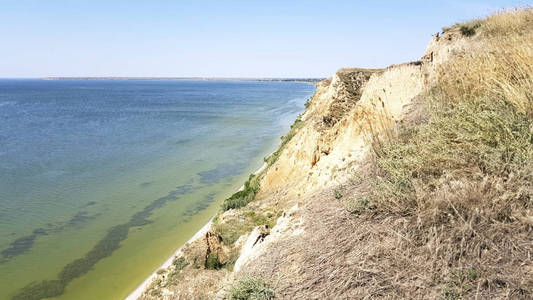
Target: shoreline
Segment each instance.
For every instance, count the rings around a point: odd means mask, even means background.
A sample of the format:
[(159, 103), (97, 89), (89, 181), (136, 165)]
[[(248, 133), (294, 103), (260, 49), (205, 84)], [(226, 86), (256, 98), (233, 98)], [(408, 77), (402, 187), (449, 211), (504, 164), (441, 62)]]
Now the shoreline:
[[(149, 285), (157, 275), (158, 270), (169, 267), (172, 263), (174, 259), (180, 255), (185, 245), (191, 243), (200, 238), (208, 232), (211, 227), (214, 216), (209, 219), (209, 221), (201, 228), (188, 240), (175, 251), (157, 268), (123, 300), (137, 300), (144, 292)], [(264, 162), (262, 166), (253, 173), (255, 176), (261, 172), (266, 169), (268, 163)], [(240, 191), (244, 189), (244, 184), (236, 191)], [(270, 155), (274, 153), (273, 151)]]
[(144, 292), (148, 286), (157, 275), (157, 271), (163, 268), (168, 268), (176, 257), (182, 253), (183, 247), (187, 244), (192, 242), (196, 240), (205, 234), (210, 228), (212, 224), (213, 217), (201, 228), (188, 240), (174, 252), (170, 256), (166, 261), (162, 264), (133, 291), (124, 299), (127, 300), (135, 300), (139, 298)]
[[(244, 82), (290, 82), (313, 83), (319, 82), (325, 79), (320, 77), (312, 78), (313, 77), (307, 78), (303, 77), (299, 78), (277, 78), (273, 77), (271, 78), (267, 77), (263, 78), (245, 77), (178, 77), (42, 77), (40, 78), (27, 78), (30, 79), (37, 79), (49, 81), (81, 80), (101, 81), (104, 80), (108, 81), (111, 80), (115, 81), (134, 80), (143, 80), (156, 81), (160, 80), (167, 81), (214, 81), (237, 82), (241, 81)], [(1, 79), (11, 79), (9, 78), (0, 78)], [(17, 79), (26, 79), (24, 78), (14, 78)]]
[[(176, 257), (180, 255), (184, 246), (195, 241), (203, 236), (211, 228), (212, 222), (215, 216), (212, 216), (206, 224), (201, 228), (189, 239), (183, 244), (174, 252), (170, 256), (166, 261), (157, 268), (123, 300), (137, 300), (143, 294), (146, 289), (157, 275), (157, 271), (163, 268), (168, 268)], [(259, 168), (251, 174), (256, 175), (267, 169), (268, 165), (265, 161)], [(304, 83), (312, 85), (316, 88), (318, 82), (303, 81), (300, 83)], [(279, 143), (272, 152), (264, 157), (269, 157), (279, 149), (280, 145)], [(244, 182), (240, 187), (236, 192), (238, 192), (244, 189)], [(313, 93), (313, 96), (316, 92), (316, 89)]]

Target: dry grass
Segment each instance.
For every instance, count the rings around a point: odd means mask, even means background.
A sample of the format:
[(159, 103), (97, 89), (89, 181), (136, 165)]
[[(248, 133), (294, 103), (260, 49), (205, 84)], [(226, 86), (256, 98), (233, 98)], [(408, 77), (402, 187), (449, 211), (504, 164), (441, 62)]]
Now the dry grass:
[[(457, 215), (439, 223), (429, 224), (420, 222), (415, 211), (410, 214), (396, 214), (368, 211), (356, 216), (344, 209), (341, 201), (334, 198), (330, 189), (302, 200), (306, 204), (297, 215), (303, 219), (303, 233), (298, 235), (290, 234), (270, 245), (267, 255), (260, 257), (260, 262), (245, 266), (244, 270), (250, 276), (259, 276), (276, 287), (276, 296), (280, 299), (434, 299), (444, 298), (455, 299), (463, 298), (492, 299), (497, 298), (530, 299), (533, 286), (533, 266), (528, 255), (533, 252), (531, 240), (531, 227), (495, 222), (480, 213), (464, 221)], [(373, 188), (366, 179), (377, 176), (372, 160), (359, 168), (357, 173), (362, 181), (344, 185), (342, 201), (354, 201)], [(492, 181), (483, 186), (466, 186), (457, 190), (456, 198), (464, 199), (491, 197), (490, 193)]]
[(477, 29), (482, 26), (484, 20), (479, 19), (475, 19), (473, 20), (461, 23), (457, 23), (451, 26), (443, 27), (442, 29), (443, 33), (456, 29), (459, 29), (462, 34), (467, 37), (472, 36), (476, 34), (476, 29)]
[(439, 91), (441, 95), (438, 101), (447, 102), (467, 101), (481, 97), (487, 97), (503, 99), (514, 104), (519, 111), (533, 116), (533, 63), (533, 8), (508, 12), (501, 12), (486, 19), (481, 28), (484, 36), (478, 49), (458, 54), (449, 64), (443, 67), (439, 84)]
[(231, 289), (229, 293), (229, 300), (269, 300), (275, 298), (275, 294), (274, 290), (265, 283), (261, 278), (257, 277), (246, 277), (239, 280)]
[[(485, 180), (489, 177), (498, 177), (507, 182), (509, 178), (519, 178), (527, 188), (531, 173), (531, 166), (533, 159), (533, 33), (526, 30), (532, 26), (533, 10), (521, 10), (517, 12), (498, 13), (482, 23), (487, 36), (476, 49), (459, 54), (441, 69), (440, 78), (435, 88), (427, 94), (430, 117), (427, 124), (402, 127), (393, 137), (390, 130), (384, 138), (381, 132), (389, 124), (384, 124), (377, 130), (369, 128), (379, 167), (386, 173), (386, 183), (380, 191), (381, 199), (373, 199), (386, 211), (399, 211), (422, 205), (419, 195), (432, 193), (439, 186), (448, 182), (443, 178), (469, 178), (475, 180)], [(505, 31), (506, 27), (513, 28), (513, 32)]]
[(502, 37), (507, 36), (522, 35), (528, 33), (530, 33), (533, 26), (533, 16), (532, 7), (517, 7), (503, 10), (491, 16), (489, 16), (483, 24), (483, 31), (486, 36), (498, 36)]
[[(533, 34), (532, 30), (533, 10), (526, 9), (512, 12), (503, 12), (490, 17), (479, 26), (482, 35), (477, 48), (459, 54), (442, 67), (438, 84), (426, 97), (430, 113), (428, 123), (402, 126), (393, 138), (374, 137), (380, 144), (374, 143), (376, 158), (365, 190), (355, 192), (356, 197), (348, 202), (348, 208), (366, 218), (372, 214), (376, 228), (383, 226), (392, 230), (402, 239), (394, 241), (384, 233), (369, 242), (376, 248), (365, 250), (380, 257), (381, 262), (367, 261), (371, 283), (364, 283), (370, 293), (375, 288), (392, 289), (398, 295), (409, 297), (434, 294), (439, 285), (441, 296), (447, 298), (533, 298), (533, 262), (530, 257), (533, 250)], [(395, 242), (385, 253), (378, 253), (377, 240)], [(389, 267), (396, 277), (388, 277), (384, 266)]]
[(207, 262), (207, 244), (205, 239), (201, 239), (184, 245), (182, 256), (175, 258), (170, 267), (158, 271), (157, 276), (150, 284), (139, 299), (144, 300), (167, 299), (214, 299), (216, 294), (222, 286), (220, 284), (223, 278), (231, 271), (226, 268), (218, 269), (209, 269)]
[[(519, 187), (526, 188), (517, 190), (512, 185), (506, 186), (501, 192), (504, 198), (522, 199), (530, 197), (529, 183), (533, 180), (531, 171), (533, 167), (533, 147), (531, 143), (533, 136), (533, 121), (524, 115), (516, 113), (514, 107), (502, 100), (481, 100), (474, 102), (461, 102), (446, 110), (435, 112), (428, 124), (417, 126), (408, 126), (401, 129), (398, 137), (379, 149), (377, 163), (386, 179), (379, 183), (372, 201), (384, 211), (397, 212), (409, 211), (416, 207), (426, 210), (435, 203), (432, 197), (438, 188), (454, 181), (467, 179), (480, 182), (497, 178), (507, 184), (513, 182)], [(523, 207), (529, 208), (528, 200), (520, 201)], [(495, 205), (500, 202), (493, 201), (492, 208), (496, 209)], [(507, 205), (507, 200), (502, 200), (501, 205)], [(513, 190), (516, 195), (510, 195)]]
[[(531, 107), (532, 56), (533, 39), (529, 32), (531, 9), (512, 13), (500, 13), (482, 22), (475, 37), (478, 47), (457, 55), (450, 63), (442, 67), (438, 85), (424, 97), (424, 105), (418, 105), (429, 114), (424, 118), (408, 116), (413, 122), (393, 130), (387, 111), (378, 108), (370, 111), (360, 109), (356, 118), (361, 121), (361, 131), (367, 133), (376, 155), (358, 168), (358, 180), (344, 186), (342, 199), (335, 199), (333, 191), (325, 191), (306, 200), (302, 213), (305, 226), (303, 235), (291, 235), (270, 246), (269, 255), (261, 257), (262, 263), (249, 266), (247, 272), (253, 276), (260, 276), (268, 282), (280, 282), (276, 285), (277, 297), (284, 299), (360, 299), (371, 298), (406, 299), (495, 299), (531, 299), (533, 295), (533, 134), (533, 119)], [(343, 211), (340, 201), (346, 202), (348, 209), (357, 215)]]
[(222, 221), (214, 223), (214, 231), (221, 237), (224, 244), (228, 246), (232, 245), (237, 241), (239, 237), (252, 231), (256, 227), (265, 225), (269, 228), (272, 228), (276, 223), (277, 218), (280, 216), (280, 213), (258, 211), (242, 209), (242, 210), (237, 211), (232, 215), (227, 217)]

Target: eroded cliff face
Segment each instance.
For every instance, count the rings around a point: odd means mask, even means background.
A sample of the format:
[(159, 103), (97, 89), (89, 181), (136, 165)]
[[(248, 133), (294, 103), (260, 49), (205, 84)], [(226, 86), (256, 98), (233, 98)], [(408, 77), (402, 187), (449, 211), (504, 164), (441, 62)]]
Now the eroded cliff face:
[[(332, 78), (320, 82), (309, 106), (301, 118), (304, 124), (285, 147), (278, 159), (266, 172), (261, 183), (261, 190), (255, 207), (275, 203), (283, 207), (285, 212), (269, 235), (251, 247), (242, 247), (235, 270), (247, 276), (257, 276), (276, 286), (281, 299), (359, 299), (373, 295), (377, 297), (387, 295), (382, 286), (369, 284), (374, 276), (383, 277), (393, 283), (396, 279), (384, 269), (371, 269), (375, 266), (382, 267), (399, 263), (394, 261), (380, 264), (380, 260), (391, 259), (387, 254), (396, 248), (395, 240), (402, 238), (389, 228), (407, 226), (403, 223), (385, 225), (378, 220), (354, 218), (341, 203), (350, 196), (367, 187), (347, 183), (361, 170), (364, 177), (365, 160), (376, 135), (387, 135), (398, 123), (406, 122), (420, 111), (421, 98), (434, 84), (438, 77), (441, 65), (447, 62), (455, 52), (468, 47), (476, 47), (476, 39), (466, 39), (457, 30), (434, 36), (420, 61), (392, 66), (381, 70), (341, 69)], [(344, 197), (341, 202), (333, 196), (336, 188), (344, 184)], [(430, 298), (439, 297), (433, 290), (425, 294)], [(257, 234), (253, 232), (248, 237), (254, 239)]]
[(440, 65), (446, 62), (453, 53), (465, 47), (472, 47), (476, 43), (466, 39), (456, 30), (441, 35), (437, 33), (430, 42), (424, 56), (417, 62), (391, 66), (386, 69), (341, 69), (331, 78), (317, 84), (317, 90), (310, 105), (301, 118), (305, 124), (286, 146), (279, 158), (266, 173), (261, 184), (260, 198), (283, 190), (288, 197), (301, 196), (325, 187), (337, 185), (344, 180), (346, 172), (354, 161), (358, 161), (369, 151), (372, 142), (371, 133), (384, 132), (402, 120), (406, 107), (410, 104), (436, 80)]
[[(267, 230), (258, 227), (241, 237), (230, 248), (217, 244), (224, 241), (210, 233), (206, 251), (203, 247), (197, 256), (206, 260), (212, 251), (225, 261), (232, 255), (225, 252), (237, 253), (234, 272), (207, 270), (200, 266), (194, 271), (183, 270), (188, 277), (187, 284), (163, 288), (165, 299), (185, 299), (189, 295), (202, 295), (209, 298), (216, 294), (216, 299), (224, 299), (228, 288), (235, 279), (245, 275), (261, 276), (271, 282), (276, 278), (284, 278), (277, 288), (284, 291), (280, 298), (310, 297), (314, 285), (327, 283), (338, 269), (363, 267), (364, 262), (358, 262), (356, 256), (346, 256), (358, 241), (345, 239), (343, 232), (350, 230), (349, 226), (359, 226), (344, 208), (332, 199), (332, 188), (349, 181), (360, 167), (363, 159), (371, 149), (376, 133), (384, 135), (397, 124), (403, 120), (422, 94), (431, 87), (438, 75), (440, 65), (446, 62), (454, 52), (466, 47), (475, 47), (475, 39), (466, 39), (457, 30), (433, 37), (420, 61), (392, 66), (385, 69), (341, 69), (332, 77), (317, 84), (317, 90), (309, 106), (300, 118), (303, 123), (282, 150), (274, 163), (264, 170), (261, 181), (260, 191), (255, 200), (243, 208), (229, 210), (218, 215), (218, 224), (234, 225), (250, 216), (267, 216), (282, 212), (274, 227)], [(331, 285), (330, 295), (346, 293), (345, 282), (337, 282)], [(201, 283), (206, 277), (210, 278), (208, 287)], [(216, 247), (209, 246), (211, 240), (216, 242)], [(144, 299), (152, 299), (147, 291)], [(355, 297), (362, 296), (353, 289)], [(327, 266), (328, 272), (319, 271)], [(344, 228), (338, 224), (344, 224), (349, 227)]]
[(342, 170), (349, 168), (351, 162), (359, 160), (369, 150), (371, 141), (369, 133), (373, 131), (380, 131), (390, 126), (401, 118), (402, 109), (424, 90), (424, 75), (422, 63), (413, 63), (391, 67), (383, 70), (340, 69), (331, 80), (325, 80), (317, 85), (317, 93), (313, 96), (311, 104), (302, 117), (305, 124), (287, 145), (277, 161), (267, 172), (261, 184), (261, 197), (280, 189), (287, 189), (289, 196), (301, 196), (326, 186), (338, 184), (343, 180)]

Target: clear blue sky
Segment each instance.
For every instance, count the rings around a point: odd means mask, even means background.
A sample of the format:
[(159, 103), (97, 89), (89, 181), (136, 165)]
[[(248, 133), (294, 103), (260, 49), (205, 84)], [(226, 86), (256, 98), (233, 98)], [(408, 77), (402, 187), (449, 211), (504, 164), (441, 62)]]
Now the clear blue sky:
[(342, 67), (379, 67), (420, 59), (432, 34), (443, 26), (485, 15), (502, 7), (531, 4), (531, 1), (335, 1), (277, 1), (223, 1), (103, 0), (78, 1), (72, 0), (0, 0), (0, 77), (91, 76), (198, 76), (221, 77), (325, 77)]

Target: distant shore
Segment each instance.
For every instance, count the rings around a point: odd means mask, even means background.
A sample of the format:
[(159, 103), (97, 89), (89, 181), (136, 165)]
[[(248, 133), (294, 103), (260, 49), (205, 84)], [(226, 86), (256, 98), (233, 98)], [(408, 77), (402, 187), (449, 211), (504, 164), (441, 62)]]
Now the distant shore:
[(303, 82), (312, 83), (321, 81), (326, 78), (241, 78), (219, 77), (46, 77), (42, 80), (163, 80), (186, 81), (242, 81), (281, 82)]

